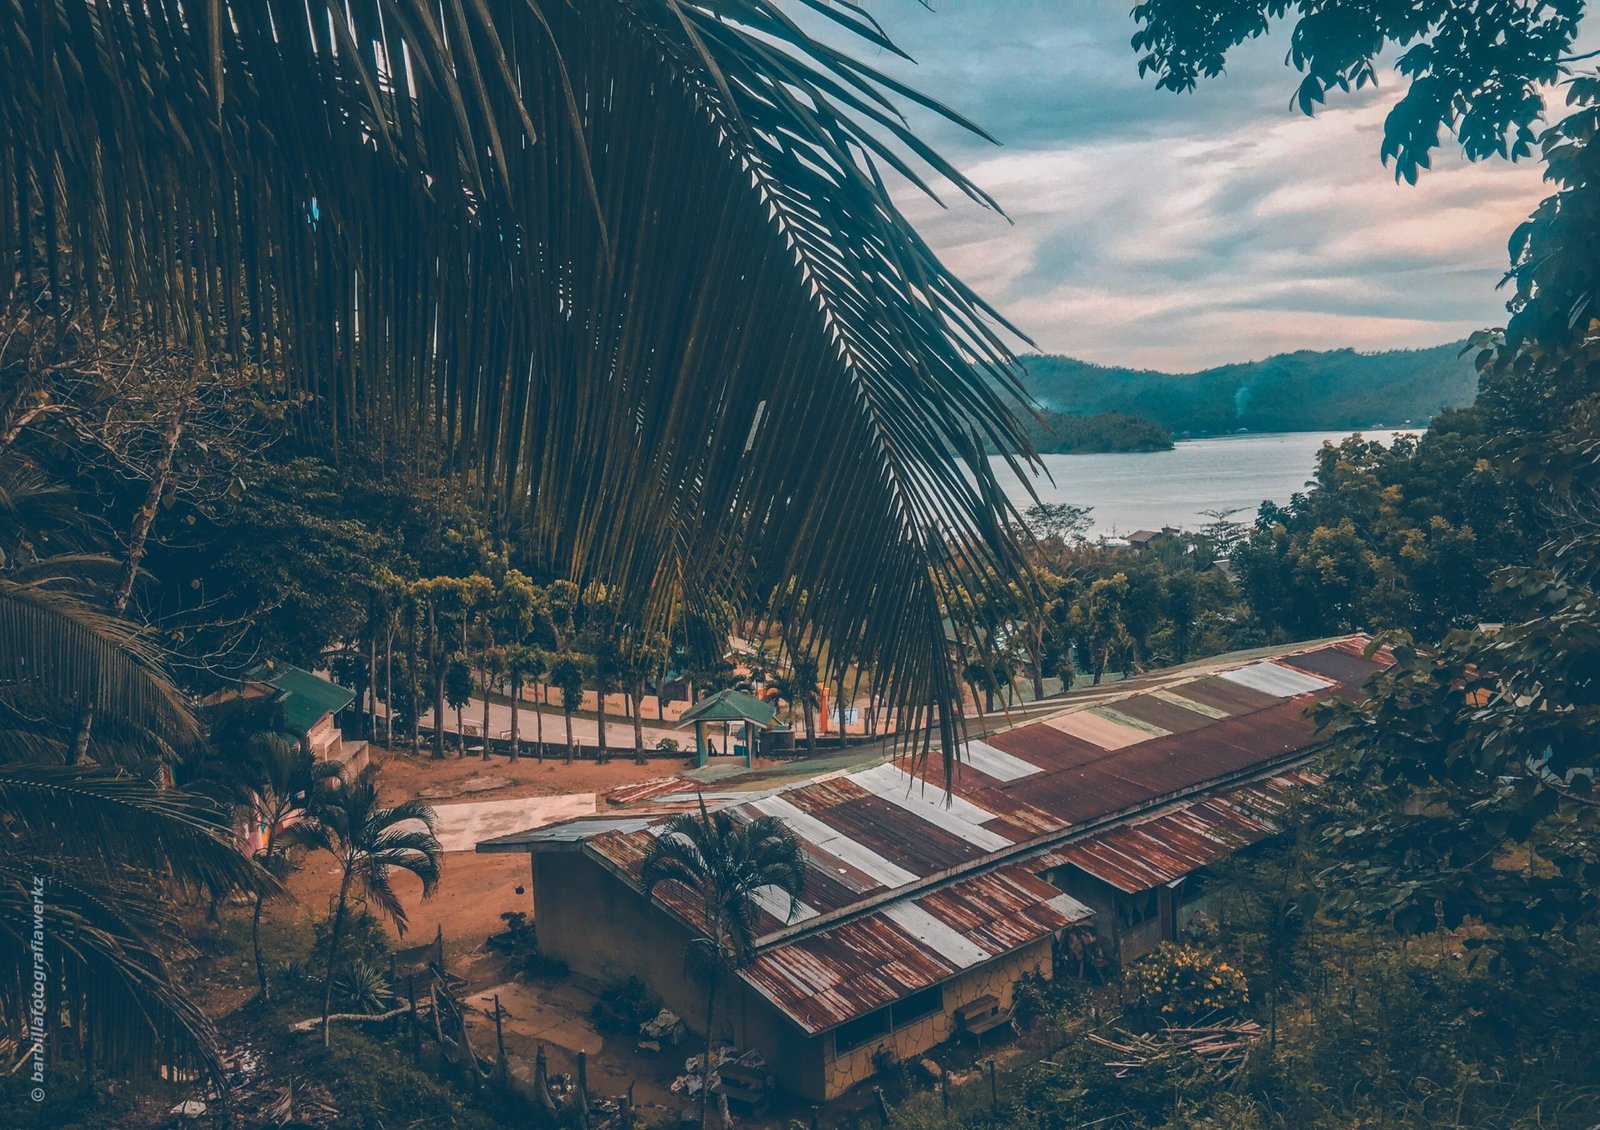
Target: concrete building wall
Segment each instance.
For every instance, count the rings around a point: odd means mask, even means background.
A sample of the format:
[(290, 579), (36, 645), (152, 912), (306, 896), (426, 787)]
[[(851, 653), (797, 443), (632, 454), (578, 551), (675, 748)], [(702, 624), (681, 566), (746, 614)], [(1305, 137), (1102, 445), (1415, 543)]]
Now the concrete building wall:
[[(685, 965), (684, 956), (691, 936), (687, 928), (644, 900), (633, 888), (581, 853), (551, 853), (532, 856), (534, 919), (542, 951), (567, 963), (576, 974), (601, 984), (633, 976), (645, 983), (698, 1034), (704, 1030), (705, 982)], [(747, 984), (734, 980), (720, 987), (713, 1025), (717, 1036), (731, 1039), (738, 1048), (760, 1050), (782, 1089), (818, 1101), (834, 1098), (874, 1075), (873, 1055), (884, 1047), (897, 1059), (913, 1058), (956, 1035), (954, 1011), (982, 995), (992, 995), (1009, 1009), (1016, 979), (1029, 972), (1052, 975), (1052, 943), (1047, 938), (945, 982), (941, 1010), (839, 1055), (832, 1032), (810, 1037)]]
[(333, 714), (325, 714), (306, 734), (306, 747), (318, 758), (330, 758), (329, 750), (341, 739), (341, 733), (334, 723)]
[(824, 1099), (830, 1099), (871, 1078), (875, 1072), (873, 1058), (881, 1050), (887, 1050), (896, 1061), (914, 1058), (957, 1035), (955, 1011), (985, 994), (998, 998), (1002, 1009), (1011, 1008), (1016, 980), (1033, 971), (1047, 978), (1052, 975), (1052, 938), (1046, 937), (1027, 947), (973, 969), (945, 983), (941, 1011), (900, 1028), (876, 1040), (838, 1054), (833, 1033), (826, 1033), (819, 1042), (824, 1042)]

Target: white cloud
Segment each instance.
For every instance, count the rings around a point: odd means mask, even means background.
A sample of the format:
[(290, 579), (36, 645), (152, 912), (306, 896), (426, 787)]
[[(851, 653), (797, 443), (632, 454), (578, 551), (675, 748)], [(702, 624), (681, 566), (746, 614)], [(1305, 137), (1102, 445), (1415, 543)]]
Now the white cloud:
[(1380, 88), (1337, 98), (1312, 120), (1287, 105), (1298, 78), (1283, 63), (1283, 34), (1249, 44), (1230, 60), (1229, 74), (1184, 97), (1158, 91), (1137, 77), (1126, 0), (1086, 0), (1065, 19), (1062, 6), (1010, 0), (948, 1), (933, 15), (908, 0), (883, 1), (873, 11), (921, 63), (913, 68), (881, 56), (876, 62), (994, 130), (1012, 149), (987, 147), (935, 120), (918, 126), (1006, 209), (1013, 226), (959, 198), (945, 211), (908, 191), (899, 197), (909, 216), (950, 266), (1046, 349), (1095, 361), (1185, 370), (1297, 348), (1432, 346), (1505, 319), (1499, 292), (1509, 234), (1545, 193), (1537, 163), (1469, 165), (1447, 147), (1417, 186), (1398, 185), (1379, 161), (1383, 117), (1403, 86), (1398, 76), (1386, 75)]

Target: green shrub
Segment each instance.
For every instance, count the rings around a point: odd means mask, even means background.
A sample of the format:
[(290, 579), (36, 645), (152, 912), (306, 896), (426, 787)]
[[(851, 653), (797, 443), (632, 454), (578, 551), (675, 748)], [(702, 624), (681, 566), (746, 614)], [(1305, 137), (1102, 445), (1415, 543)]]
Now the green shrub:
[(1125, 972), (1124, 985), (1135, 1006), (1154, 1020), (1182, 1024), (1211, 1015), (1231, 1013), (1248, 1003), (1248, 991), (1244, 975), (1212, 952), (1164, 941), (1157, 949)]
[(1063, 1010), (1072, 1008), (1077, 1002), (1080, 994), (1079, 983), (1064, 977), (1058, 980), (1048, 979), (1033, 970), (1020, 977), (1013, 989), (1014, 1018), (1023, 1031), (1030, 1031), (1055, 1016)]
[[(347, 914), (340, 943), (337, 973), (363, 963), (387, 970), (391, 946), (389, 938), (380, 922), (364, 909), (352, 909)], [(325, 975), (329, 936), (334, 916), (330, 913), (316, 921), (313, 927), (314, 941), (306, 963), (308, 974), (320, 983)]]
[(601, 990), (592, 1011), (595, 1024), (600, 1031), (628, 1035), (636, 1034), (640, 1025), (656, 1016), (662, 1009), (661, 1000), (634, 976), (610, 984)]

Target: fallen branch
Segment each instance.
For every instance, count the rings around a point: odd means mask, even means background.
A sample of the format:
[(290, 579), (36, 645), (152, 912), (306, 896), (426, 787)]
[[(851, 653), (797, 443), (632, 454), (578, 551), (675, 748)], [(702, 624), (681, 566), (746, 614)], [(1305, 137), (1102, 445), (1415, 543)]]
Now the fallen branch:
[(1223, 1078), (1231, 1075), (1243, 1064), (1251, 1048), (1264, 1034), (1262, 1027), (1253, 1021), (1243, 1020), (1200, 1026), (1167, 1028), (1146, 1034), (1118, 1033), (1119, 1039), (1112, 1039), (1097, 1033), (1085, 1033), (1088, 1040), (1115, 1053), (1116, 1057), (1104, 1063), (1122, 1079), (1132, 1072), (1157, 1067), (1172, 1068), (1183, 1062), (1223, 1068)]
[[(329, 1022), (380, 1022), (395, 1018), (409, 1010), (409, 1004), (378, 1014), (334, 1014), (329, 1017)], [(323, 1023), (319, 1016), (290, 1024), (289, 1030), (292, 1034), (305, 1033), (314, 1031)]]

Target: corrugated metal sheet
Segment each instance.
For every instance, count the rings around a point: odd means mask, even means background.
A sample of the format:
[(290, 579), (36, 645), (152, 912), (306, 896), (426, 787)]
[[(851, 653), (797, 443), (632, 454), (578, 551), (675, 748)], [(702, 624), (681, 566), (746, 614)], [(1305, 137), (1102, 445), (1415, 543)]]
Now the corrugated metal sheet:
[(1301, 694), (1316, 693), (1326, 690), (1331, 684), (1330, 680), (1269, 661), (1264, 661), (1223, 673), (1220, 677), (1273, 696), (1286, 698)]
[(620, 807), (632, 806), (648, 800), (672, 794), (691, 792), (696, 788), (697, 782), (678, 776), (670, 776), (613, 788), (602, 795), (608, 804)]
[[(943, 768), (935, 759), (911, 778), (892, 765), (760, 793), (707, 794), (707, 800), (740, 819), (777, 815), (797, 834), (805, 866), (803, 904), (791, 918), (787, 897), (758, 896), (758, 953), (742, 975), (808, 1032), (818, 1032), (955, 975), (960, 969), (1034, 942), (1091, 913), (1037, 874), (1070, 861), (1130, 892), (1170, 881), (1270, 832), (1274, 806), (1296, 774), (1284, 771), (1247, 786), (1219, 784), (1266, 775), (1316, 742), (1304, 687), (1342, 695), (1388, 658), (1362, 659), (1363, 637), (1275, 657), (1154, 674), (1077, 697), (1078, 706), (1023, 726), (983, 736), (969, 747), (970, 762), (959, 766), (947, 805)], [(636, 883), (654, 839), (640, 821), (590, 820), (582, 827), (541, 829), (550, 849), (586, 835), (584, 849)], [(668, 780), (636, 786), (624, 801), (660, 807), (684, 797), (685, 782)], [(667, 908), (692, 923), (698, 911), (687, 892), (668, 883), (658, 891)], [(1062, 844), (1078, 827), (1101, 829)], [(1125, 824), (1102, 827), (1125, 813)]]
[(963, 762), (995, 779), (1008, 782), (1030, 776), (1041, 771), (1041, 767), (1016, 757), (986, 742), (974, 739), (963, 745)]
[(739, 975), (810, 1034), (818, 1033), (948, 979), (966, 969), (1036, 941), (1091, 915), (1091, 911), (1020, 868), (1006, 868), (956, 881), (931, 895), (904, 901), (862, 917), (761, 950)]
[(1279, 775), (1179, 805), (1057, 848), (1038, 859), (1041, 865), (1053, 868), (1070, 864), (1130, 894), (1169, 884), (1277, 831), (1273, 818), (1281, 812), (1288, 790), (1315, 784), (1319, 779), (1303, 770)]

